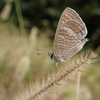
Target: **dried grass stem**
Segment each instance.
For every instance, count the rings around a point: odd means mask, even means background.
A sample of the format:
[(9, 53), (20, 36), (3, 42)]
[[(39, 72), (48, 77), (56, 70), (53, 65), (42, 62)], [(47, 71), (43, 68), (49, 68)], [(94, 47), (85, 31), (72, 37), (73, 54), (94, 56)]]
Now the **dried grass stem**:
[[(72, 77), (68, 75), (71, 74), (74, 72), (75, 72), (75, 70), (79, 68), (81, 71), (82, 69), (80, 67), (85, 64), (90, 64), (89, 61), (90, 59), (95, 58), (91, 52), (89, 56), (88, 54), (87, 58), (86, 56), (85, 59), (80, 62), (80, 63), (75, 66), (67, 68), (64, 66), (63, 68), (59, 68), (58, 73), (56, 73), (55, 77), (56, 77), (52, 82), (52, 77), (50, 82), (46, 82), (45, 80), (45, 84), (44, 87), (43, 87), (37, 92), (30, 96), (29, 99), (26, 100), (29, 100), (34, 99), (40, 95), (44, 92), (47, 91), (47, 90), (55, 85), (59, 85), (57, 84), (63, 80), (63, 79), (67, 77), (67, 78)], [(62, 72), (60, 75), (58, 74), (60, 70), (61, 73)], [(90, 62), (91, 62), (91, 61), (90, 60)], [(61, 71), (61, 70), (62, 70), (63, 71)], [(65, 71), (64, 72), (64, 70), (65, 70)], [(58, 77), (58, 75), (59, 75), (59, 76)], [(54, 76), (53, 75), (53, 77), (54, 77)]]

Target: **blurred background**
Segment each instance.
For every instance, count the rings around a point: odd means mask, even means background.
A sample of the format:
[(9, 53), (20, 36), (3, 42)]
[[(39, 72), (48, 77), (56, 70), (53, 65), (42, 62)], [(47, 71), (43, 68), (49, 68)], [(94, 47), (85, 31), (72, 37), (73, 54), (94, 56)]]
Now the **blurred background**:
[[(13, 0), (0, 0), (0, 100), (11, 100), (12, 96), (16, 93), (16, 91), (24, 86), (28, 83), (30, 82), (34, 82), (35, 79), (37, 79), (41, 78), (46, 71), (50, 70), (52, 65), (52, 61), (48, 58), (47, 52), (52, 52), (53, 50), (52, 46), (55, 33), (60, 16), (63, 11), (66, 7), (70, 7), (78, 12), (79, 14), (82, 18), (86, 25), (88, 30), (88, 34), (87, 37), (89, 38), (89, 42), (84, 46), (84, 49), (90, 49), (94, 50), (99, 46), (100, 42), (100, 0)], [(99, 98), (100, 88), (100, 58), (99, 56), (97, 63), (95, 63), (89, 72), (82, 78), (80, 91), (81, 90), (81, 95), (79, 95), (83, 98), (80, 100), (100, 100)], [(71, 85), (73, 86), (68, 93), (65, 89), (66, 88), (61, 88), (63, 89), (58, 92), (60, 93), (54, 93), (50, 99), (51, 100), (75, 100), (75, 93), (74, 95), (76, 85)], [(37, 53), (46, 53), (47, 54), (37, 55)], [(37, 48), (42, 49), (40, 52), (36, 50)], [(46, 51), (42, 51), (43, 50), (48, 50)]]

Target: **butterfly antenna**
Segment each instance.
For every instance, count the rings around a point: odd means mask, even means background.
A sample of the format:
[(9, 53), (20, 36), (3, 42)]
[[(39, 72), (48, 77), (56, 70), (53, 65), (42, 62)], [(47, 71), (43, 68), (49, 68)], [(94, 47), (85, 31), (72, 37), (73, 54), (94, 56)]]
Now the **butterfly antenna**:
[(48, 53), (39, 53), (36, 55), (46, 54)]
[(38, 49), (36, 50), (41, 51), (46, 51), (48, 50)]

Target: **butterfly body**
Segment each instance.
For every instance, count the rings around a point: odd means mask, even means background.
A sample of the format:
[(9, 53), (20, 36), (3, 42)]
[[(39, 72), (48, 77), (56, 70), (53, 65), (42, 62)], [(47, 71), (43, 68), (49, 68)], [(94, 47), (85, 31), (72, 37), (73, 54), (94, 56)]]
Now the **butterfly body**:
[(49, 53), (49, 57), (55, 61), (55, 63), (61, 62), (65, 62), (65, 61), (64, 57), (57, 57), (53, 54), (55, 53)]
[(56, 63), (61, 62), (65, 62), (78, 52), (82, 49), (84, 45), (88, 40), (89, 39), (85, 38), (87, 34), (87, 29), (84, 23), (76, 11), (68, 7), (63, 11), (63, 12), (58, 23), (57, 29), (55, 35), (53, 46), (53, 49), (54, 53), (49, 54), (50, 58), (54, 60)]

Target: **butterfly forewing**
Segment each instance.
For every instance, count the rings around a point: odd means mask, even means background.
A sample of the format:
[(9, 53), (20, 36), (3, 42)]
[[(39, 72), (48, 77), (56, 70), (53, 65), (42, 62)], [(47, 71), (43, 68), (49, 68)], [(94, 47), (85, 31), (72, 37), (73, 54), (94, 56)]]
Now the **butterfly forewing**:
[(56, 32), (53, 46), (54, 50), (54, 53), (55, 57), (60, 57), (60, 58), (62, 57), (66, 59), (69, 58), (79, 51), (79, 47), (78, 47), (80, 44), (82, 40), (87, 35), (87, 31), (86, 27), (84, 23), (80, 17), (75, 11), (68, 7), (68, 8), (65, 9), (60, 18)]

